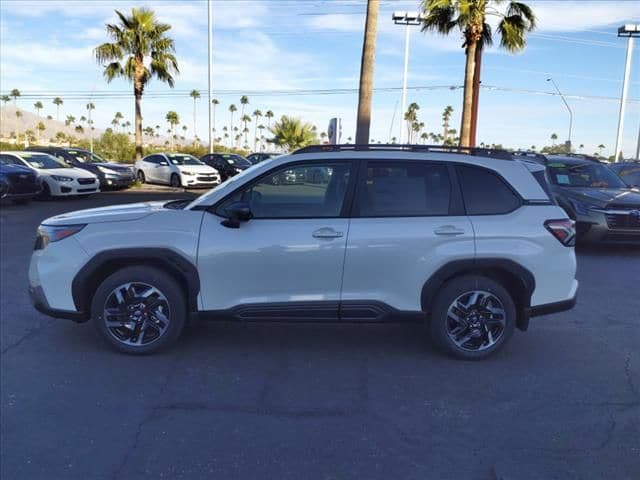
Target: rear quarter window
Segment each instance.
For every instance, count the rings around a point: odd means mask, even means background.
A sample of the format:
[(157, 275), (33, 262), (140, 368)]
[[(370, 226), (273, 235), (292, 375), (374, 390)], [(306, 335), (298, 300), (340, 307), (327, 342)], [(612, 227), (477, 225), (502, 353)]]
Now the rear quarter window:
[(463, 196), (466, 211), (468, 215), (497, 215), (509, 213), (517, 209), (522, 203), (520, 197), (505, 182), (499, 175), (486, 169), (473, 166), (465, 166), (459, 165), (456, 167)]

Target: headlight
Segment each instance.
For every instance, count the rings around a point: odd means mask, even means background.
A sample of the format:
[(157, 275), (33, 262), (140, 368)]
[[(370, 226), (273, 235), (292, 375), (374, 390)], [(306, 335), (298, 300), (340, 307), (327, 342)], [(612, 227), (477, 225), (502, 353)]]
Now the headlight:
[(57, 181), (62, 182), (69, 182), (73, 181), (73, 178), (65, 176), (52, 175), (52, 178)]
[(195, 173), (187, 171), (181, 171), (180, 173), (184, 175), (191, 176), (191, 175), (195, 175)]
[(97, 169), (101, 172), (105, 174), (117, 175), (118, 173), (115, 171), (101, 166), (97, 166)]
[(87, 224), (81, 224), (79, 225), (70, 225), (58, 226), (40, 225), (37, 231), (37, 238), (35, 248), (36, 250), (45, 248), (49, 243), (56, 242), (73, 235), (82, 230)]
[(584, 203), (574, 199), (570, 199), (570, 202), (574, 209), (577, 214), (584, 215), (590, 215), (595, 207), (592, 205)]

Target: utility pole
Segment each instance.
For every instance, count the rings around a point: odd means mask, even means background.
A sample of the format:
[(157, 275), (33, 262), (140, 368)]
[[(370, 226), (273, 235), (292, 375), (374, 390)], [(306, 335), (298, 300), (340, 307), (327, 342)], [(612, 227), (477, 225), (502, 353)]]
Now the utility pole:
[(568, 143), (568, 147), (569, 153), (571, 152), (572, 130), (573, 117), (573, 113), (569, 105), (564, 96), (557, 85), (551, 76), (550, 78), (547, 78), (547, 81), (552, 83), (560, 96), (563, 102), (569, 113), (569, 120)]
[(401, 126), (399, 136), (399, 143), (403, 145), (405, 136), (403, 123), (406, 106), (407, 87), (408, 75), (409, 46), (410, 40), (410, 26), (419, 25), (422, 18), (418, 12), (397, 11), (392, 13), (392, 19), (396, 25), (405, 25), (404, 50), (403, 77), (403, 82), (401, 98), (401, 105), (400, 120)]
[(208, 131), (209, 153), (213, 153), (213, 136), (212, 105), (212, 95), (213, 73), (213, 13), (212, 0), (207, 0), (208, 18), (208, 103)]
[(622, 141), (624, 126), (624, 121), (628, 91), (628, 83), (630, 74), (632, 54), (634, 42), (634, 37), (640, 36), (640, 25), (636, 24), (637, 25), (627, 25), (621, 26), (618, 30), (618, 37), (628, 37), (625, 65), (622, 92), (621, 97), (617, 132), (614, 156), (614, 162), (619, 162), (622, 151)]

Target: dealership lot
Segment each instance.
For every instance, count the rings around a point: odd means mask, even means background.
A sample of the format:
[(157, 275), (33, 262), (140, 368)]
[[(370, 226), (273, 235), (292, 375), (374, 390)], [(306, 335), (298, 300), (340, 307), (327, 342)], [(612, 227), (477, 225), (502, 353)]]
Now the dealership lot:
[(158, 355), (137, 358), (116, 354), (99, 340), (90, 326), (47, 318), (33, 310), (26, 295), (27, 268), (37, 224), (46, 217), (67, 211), (126, 202), (188, 197), (193, 194), (153, 192), (117, 192), (98, 194), (88, 200), (37, 202), (24, 206), (3, 205), (0, 212), (1, 409), (0, 478), (271, 478), (532, 478), (637, 478), (640, 469), (640, 249), (592, 248), (578, 251), (579, 305), (570, 312), (534, 319), (527, 333), (518, 332), (502, 352), (481, 363), (453, 361), (432, 350), (419, 325), (313, 325), (202, 323), (193, 326), (175, 347)]

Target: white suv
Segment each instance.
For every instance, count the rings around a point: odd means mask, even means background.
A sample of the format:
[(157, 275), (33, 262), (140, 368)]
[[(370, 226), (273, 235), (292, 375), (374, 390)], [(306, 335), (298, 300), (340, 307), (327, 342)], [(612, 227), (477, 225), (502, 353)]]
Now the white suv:
[[(45, 313), (82, 322), (92, 319), (99, 333), (114, 347), (126, 353), (149, 353), (176, 341), (191, 316), (241, 320), (332, 321), (352, 322), (417, 320), (428, 322), (433, 342), (445, 351), (466, 359), (484, 358), (505, 344), (516, 327), (526, 331), (530, 317), (573, 308), (577, 289), (573, 223), (550, 198), (541, 164), (511, 159), (507, 152), (475, 149), (468, 154), (456, 148), (377, 146), (314, 146), (262, 163), (237, 175), (196, 200), (132, 204), (74, 212), (46, 219), (39, 228), (30, 268), (30, 292), (36, 308)], [(296, 182), (280, 182), (284, 172), (295, 172)]]
[(173, 187), (211, 187), (219, 184), (221, 180), (218, 171), (200, 161), (192, 155), (179, 153), (159, 153), (149, 155), (140, 160), (136, 161), (135, 165), (136, 177), (142, 183), (152, 183), (167, 184)]

